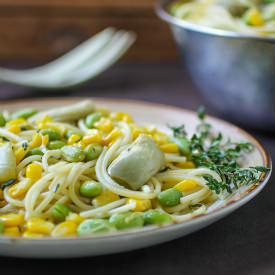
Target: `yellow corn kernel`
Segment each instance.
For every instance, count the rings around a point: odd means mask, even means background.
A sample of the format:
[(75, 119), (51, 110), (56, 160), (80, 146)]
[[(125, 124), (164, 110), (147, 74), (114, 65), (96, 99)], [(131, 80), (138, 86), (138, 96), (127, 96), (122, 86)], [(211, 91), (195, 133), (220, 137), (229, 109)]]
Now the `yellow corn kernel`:
[(74, 213), (73, 214), (72, 212), (68, 214), (66, 218), (67, 221), (71, 221), (78, 225), (83, 221), (86, 219), (84, 218), (78, 214)]
[(7, 129), (7, 130), (12, 133), (17, 134), (19, 134), (21, 132), (21, 128), (16, 124), (15, 124), (11, 126)]
[(42, 238), (44, 235), (40, 233), (38, 233), (32, 232), (28, 230), (24, 232), (22, 236), (26, 238)]
[(72, 135), (68, 138), (67, 143), (69, 145), (71, 145), (75, 143), (81, 139), (81, 137), (79, 135), (75, 134)]
[(180, 191), (183, 192), (187, 192), (192, 190), (198, 186), (197, 182), (195, 180), (191, 179), (186, 179), (188, 180), (185, 180), (175, 185), (174, 188), (175, 188)]
[(183, 162), (176, 165), (178, 168), (188, 169), (192, 169), (197, 167), (195, 165), (194, 162), (190, 161), (185, 161), (187, 162)]
[(121, 120), (122, 118), (122, 112), (113, 112), (111, 113), (110, 114), (110, 118), (113, 120)]
[(129, 198), (126, 203), (127, 204), (135, 203), (136, 204), (135, 208), (131, 209), (132, 211), (141, 212), (152, 208), (151, 201), (147, 199), (141, 200), (139, 199)]
[(145, 132), (145, 131), (144, 127), (137, 125), (133, 125), (135, 126), (132, 126), (131, 130), (133, 137), (133, 139), (136, 139), (140, 134)]
[(114, 112), (110, 113), (109, 117), (110, 115), (110, 119), (115, 120), (121, 120), (122, 115), (121, 117), (122, 112)]
[(36, 120), (36, 124), (42, 123), (53, 122), (53, 120), (49, 115), (45, 115), (42, 119), (38, 120)]
[(112, 120), (111, 120), (108, 118), (102, 117), (99, 121), (95, 123), (95, 127), (105, 133), (109, 132), (113, 129), (113, 125)]
[(23, 146), (19, 148), (15, 151), (16, 163), (17, 164), (19, 164), (21, 160), (25, 157), (29, 150), (28, 146), (22, 145)]
[(122, 121), (124, 121), (126, 123), (132, 123), (133, 121), (130, 115), (126, 113), (124, 113), (123, 116)]
[(14, 227), (9, 227), (4, 229), (3, 234), (10, 237), (17, 237), (21, 235), (19, 228), (16, 226)]
[(4, 224), (5, 227), (13, 227), (18, 226), (22, 224), (23, 224), (24, 220), (24, 215), (22, 213), (16, 214), (11, 213), (11, 214), (4, 215), (0, 217), (0, 218)]
[(26, 178), (28, 178), (32, 180), (32, 182), (34, 182), (41, 178), (42, 174), (42, 166), (40, 164), (36, 163), (33, 163), (29, 164), (26, 168)]
[(171, 182), (164, 183), (162, 186), (162, 190), (170, 189), (171, 188), (175, 186), (176, 184), (176, 183), (171, 181)]
[(65, 237), (72, 236), (76, 235), (77, 224), (75, 222), (71, 221), (64, 221), (56, 226), (54, 230), (53, 230), (51, 235), (54, 237)]
[(42, 130), (42, 129), (46, 129), (46, 123), (38, 123), (37, 125), (37, 129)]
[(132, 123), (133, 121), (130, 115), (126, 113), (122, 112), (115, 112), (110, 114), (110, 118), (114, 120), (123, 121), (127, 123)]
[(85, 134), (82, 140), (84, 144), (88, 145), (92, 143), (101, 143), (102, 141), (102, 135), (100, 131), (96, 129), (91, 129), (93, 130), (89, 130), (86, 135)]
[(47, 135), (43, 136), (42, 137), (42, 145), (47, 146), (49, 142), (49, 136)]
[(178, 151), (178, 145), (175, 143), (167, 143), (169, 144), (160, 145), (160, 150), (165, 153), (178, 153), (179, 149)]
[(29, 147), (31, 149), (36, 148), (41, 146), (42, 142), (42, 135), (38, 133), (34, 134), (34, 135), (32, 139), (32, 141)]
[(145, 129), (147, 134), (151, 134), (152, 135), (156, 133), (157, 133), (157, 129), (156, 126), (152, 125), (148, 125), (150, 126), (146, 126)]
[(106, 190), (106, 191), (102, 193), (94, 199), (92, 201), (93, 205), (96, 207), (102, 206), (112, 202), (116, 201), (120, 199), (119, 195), (114, 193), (109, 190)]
[(7, 123), (8, 126), (16, 125), (20, 125), (26, 123), (26, 120), (22, 118), (19, 118), (12, 120), (8, 122)]
[(119, 129), (116, 128), (112, 130), (103, 140), (103, 145), (109, 145), (109, 144), (114, 142), (115, 141), (121, 136), (121, 131), (120, 133)]
[(81, 148), (81, 149), (85, 149), (86, 145), (82, 140), (74, 144), (75, 145)]
[(255, 9), (250, 12), (249, 11), (248, 18), (248, 23), (253, 26), (263, 26), (265, 24), (265, 20), (264, 18), (258, 10)]
[(170, 139), (166, 134), (160, 132), (156, 132), (158, 133), (153, 134), (153, 137), (155, 141), (158, 145), (163, 145), (169, 143)]
[(19, 183), (15, 184), (9, 188), (8, 193), (9, 194), (11, 198), (16, 199), (25, 195), (31, 186), (32, 183), (30, 179), (25, 179), (27, 180), (20, 181)]
[(27, 230), (32, 231), (30, 232), (45, 234), (50, 234), (51, 232), (54, 228), (54, 224), (48, 221), (46, 221), (40, 218), (32, 218), (27, 221)]
[(151, 204), (153, 209), (157, 208), (158, 206), (159, 208), (159, 203), (157, 198), (155, 198), (151, 200)]

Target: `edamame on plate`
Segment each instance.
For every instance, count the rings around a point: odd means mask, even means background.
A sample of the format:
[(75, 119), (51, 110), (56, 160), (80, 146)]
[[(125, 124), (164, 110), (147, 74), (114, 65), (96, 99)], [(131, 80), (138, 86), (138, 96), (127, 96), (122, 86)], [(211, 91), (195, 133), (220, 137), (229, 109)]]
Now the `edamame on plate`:
[[(197, 122), (197, 129), (191, 132), (184, 125), (189, 123), (186, 119), (178, 117), (174, 123), (168, 116), (161, 129), (149, 123), (150, 117), (142, 123), (135, 122), (129, 111), (106, 108), (87, 99), (66, 106), (40, 111), (33, 106), (15, 111), (4, 110), (0, 115), (0, 230), (2, 237), (43, 238), (85, 237), (113, 234), (128, 231), (138, 232), (147, 228), (164, 228), (168, 225), (192, 220), (199, 216), (203, 216), (225, 205), (232, 199), (240, 198), (253, 185), (257, 184), (269, 171), (267, 159), (249, 163), (245, 161), (261, 155), (252, 140), (235, 140), (214, 129), (205, 116), (203, 107), (198, 110), (197, 119), (192, 113), (192, 120)], [(153, 121), (157, 118), (151, 112)]]

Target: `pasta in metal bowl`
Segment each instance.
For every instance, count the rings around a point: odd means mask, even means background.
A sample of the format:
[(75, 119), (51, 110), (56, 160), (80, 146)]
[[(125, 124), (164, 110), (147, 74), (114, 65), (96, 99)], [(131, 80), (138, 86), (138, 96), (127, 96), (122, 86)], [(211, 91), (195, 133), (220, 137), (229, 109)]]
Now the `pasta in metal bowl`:
[(205, 0), (183, 1), (178, 1), (172, 2), (168, 9), (170, 14), (175, 17), (193, 23), (204, 26), (241, 33), (268, 36), (274, 36), (275, 32), (275, 5), (274, 0)]
[(152, 225), (158, 226), (186, 220), (209, 212), (218, 206), (223, 204), (243, 186), (258, 182), (263, 174), (270, 170), (263, 166), (243, 167), (242, 158), (253, 150), (253, 145), (245, 141), (235, 142), (223, 139), (222, 132), (214, 136), (210, 124), (206, 121), (203, 108), (198, 111), (199, 122), (197, 132), (190, 137), (186, 132), (184, 126), (168, 126), (171, 130), (171, 137), (150, 124), (143, 126), (134, 122), (130, 115), (124, 112), (114, 112), (94, 104), (93, 100), (86, 100), (70, 105), (39, 112), (31, 108), (21, 110), (11, 113), (5, 110), (0, 116), (0, 233), (6, 236), (29, 238), (87, 236), (109, 233), (140, 228)]

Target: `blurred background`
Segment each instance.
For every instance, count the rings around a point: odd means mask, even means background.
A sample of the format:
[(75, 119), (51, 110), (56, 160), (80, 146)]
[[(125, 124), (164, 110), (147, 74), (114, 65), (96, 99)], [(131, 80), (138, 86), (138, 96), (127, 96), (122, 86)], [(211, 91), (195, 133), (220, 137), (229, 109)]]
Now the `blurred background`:
[(137, 1), (127, 0), (76, 0), (0, 0), (0, 57), (2, 61), (26, 61), (43, 62), (51, 60), (79, 44), (81, 42), (107, 27), (112, 26), (121, 29), (133, 30), (137, 33), (138, 39), (132, 49), (125, 55), (125, 60), (130, 61), (167, 61), (176, 60), (177, 54), (173, 43), (172, 34), (168, 31), (169, 27), (157, 17), (153, 9), (155, 0), (141, 0)]
[(77, 0), (0, 0), (0, 66), (15, 69), (29, 68), (44, 64), (58, 57), (87, 39), (106, 28), (112, 26), (118, 29), (131, 30), (135, 32), (137, 36), (136, 41), (121, 59), (109, 69), (104, 72), (98, 77), (79, 87), (65, 90), (40, 90), (3, 83), (0, 84), (0, 100), (18, 99), (45, 96), (90, 96), (113, 97), (136, 99), (165, 103), (195, 109), (203, 103), (196, 90), (186, 73), (181, 71), (179, 56), (171, 33), (167, 23), (159, 19), (154, 10), (155, 0), (141, 0), (137, 1), (127, 0)]

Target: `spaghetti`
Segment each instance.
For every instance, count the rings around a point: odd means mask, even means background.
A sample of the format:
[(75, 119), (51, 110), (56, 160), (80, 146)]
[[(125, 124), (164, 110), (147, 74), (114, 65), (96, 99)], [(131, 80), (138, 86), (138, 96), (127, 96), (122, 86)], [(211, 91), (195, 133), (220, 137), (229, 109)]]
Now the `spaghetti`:
[[(218, 182), (222, 181), (221, 175), (207, 167), (197, 167), (190, 159), (190, 154), (184, 154), (180, 138), (176, 141), (155, 128), (136, 125), (128, 114), (100, 109), (89, 100), (70, 106), (41, 112), (29, 117), (24, 116), (24, 111), (20, 111), (21, 116), (11, 119), (11, 115), (6, 111), (4, 115), (5, 122), (0, 129), (1, 138), (0, 149), (0, 171), (7, 179), (2, 181), (2, 190), (0, 194), (0, 219), (3, 235), (30, 237), (61, 237), (111, 232), (122, 229), (129, 229), (152, 224), (156, 225), (188, 219), (207, 212), (217, 202), (221, 203), (229, 193), (225, 192), (217, 193), (208, 186), (207, 175)], [(6, 168), (14, 169), (15, 177), (5, 174)], [(8, 145), (12, 148), (9, 157), (3, 147)]]

